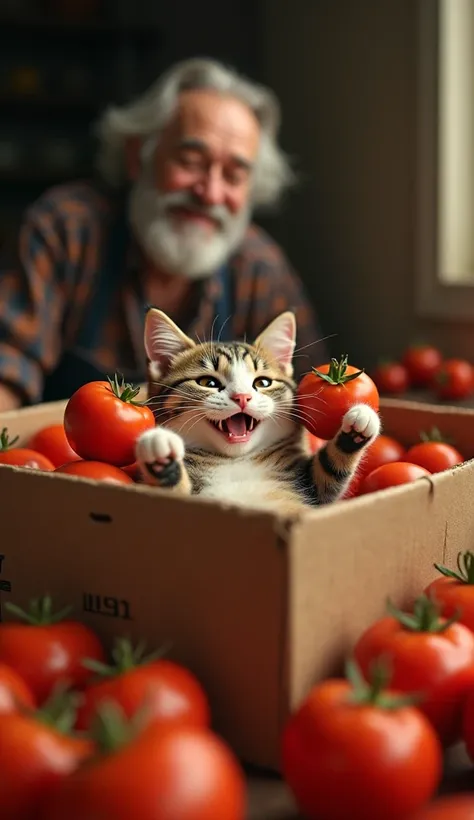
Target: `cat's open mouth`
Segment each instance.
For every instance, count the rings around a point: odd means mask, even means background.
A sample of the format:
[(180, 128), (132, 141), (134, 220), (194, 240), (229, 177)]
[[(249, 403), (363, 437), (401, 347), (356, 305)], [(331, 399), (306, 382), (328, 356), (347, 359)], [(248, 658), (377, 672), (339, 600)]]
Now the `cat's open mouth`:
[(248, 441), (252, 433), (260, 422), (253, 417), (245, 413), (238, 413), (230, 417), (217, 421), (209, 420), (212, 425), (221, 433), (225, 436), (228, 442), (235, 443), (242, 443)]

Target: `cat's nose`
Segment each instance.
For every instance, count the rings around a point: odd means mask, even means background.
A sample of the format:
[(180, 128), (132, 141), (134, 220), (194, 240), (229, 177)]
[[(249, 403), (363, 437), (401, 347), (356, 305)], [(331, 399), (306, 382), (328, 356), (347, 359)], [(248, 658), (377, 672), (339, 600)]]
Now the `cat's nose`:
[(252, 397), (251, 394), (236, 393), (231, 396), (233, 401), (237, 403), (240, 407), (242, 411), (243, 411), (248, 403)]

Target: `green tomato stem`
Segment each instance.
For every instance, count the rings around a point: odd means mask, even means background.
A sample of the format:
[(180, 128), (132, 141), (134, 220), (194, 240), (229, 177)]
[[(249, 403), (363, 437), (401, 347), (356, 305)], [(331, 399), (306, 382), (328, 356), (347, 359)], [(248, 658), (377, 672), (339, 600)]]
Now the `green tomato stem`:
[(353, 659), (349, 659), (346, 664), (346, 677), (353, 687), (349, 696), (349, 702), (354, 705), (361, 706), (371, 706), (387, 710), (395, 710), (420, 703), (422, 696), (417, 693), (411, 693), (407, 695), (397, 695), (387, 691), (391, 677), (391, 671), (388, 658), (380, 657), (375, 660), (371, 666), (368, 681), (363, 677), (359, 667)]
[(14, 447), (19, 438), (18, 434), (14, 439), (10, 439), (8, 435), (8, 430), (5, 426), (0, 432), (0, 452), (4, 452)]
[(113, 648), (111, 652), (112, 664), (106, 664), (91, 658), (83, 659), (82, 664), (84, 667), (93, 672), (99, 677), (116, 677), (136, 668), (156, 661), (163, 657), (169, 649), (171, 645), (166, 645), (159, 649), (146, 655), (145, 653), (146, 645), (143, 641), (138, 643), (135, 648), (127, 638), (121, 638), (119, 637), (115, 639)]
[(136, 387), (129, 383), (125, 383), (123, 376), (121, 378), (121, 383), (116, 372), (113, 379), (107, 376), (107, 379), (111, 390), (115, 396), (125, 403), (129, 403), (138, 406), (142, 406), (145, 402), (133, 401), (140, 391), (140, 387)]
[(458, 571), (453, 571), (441, 565), (435, 563), (434, 566), (442, 575), (463, 584), (472, 585), (474, 584), (474, 553), (467, 551), (463, 553), (460, 551), (457, 556), (457, 567)]
[(18, 606), (11, 602), (5, 602), (5, 609), (15, 616), (20, 620), (25, 621), (30, 625), (35, 626), (45, 626), (55, 624), (65, 619), (72, 612), (72, 607), (68, 606), (54, 614), (52, 598), (48, 594), (41, 597), (30, 601), (28, 610), (24, 610)]
[(395, 607), (389, 599), (387, 602), (387, 609), (390, 615), (396, 619), (405, 629), (414, 632), (441, 633), (445, 631), (452, 625), (459, 620), (459, 613), (457, 610), (453, 616), (448, 619), (442, 619), (440, 616), (440, 607), (434, 596), (421, 595), (416, 599), (414, 604), (413, 613), (409, 613), (403, 612)]
[(334, 385), (342, 385), (357, 378), (364, 373), (363, 369), (355, 372), (355, 373), (346, 375), (348, 363), (348, 354), (343, 354), (340, 360), (333, 358), (331, 360), (328, 373), (326, 375), (313, 367), (313, 372), (329, 384)]

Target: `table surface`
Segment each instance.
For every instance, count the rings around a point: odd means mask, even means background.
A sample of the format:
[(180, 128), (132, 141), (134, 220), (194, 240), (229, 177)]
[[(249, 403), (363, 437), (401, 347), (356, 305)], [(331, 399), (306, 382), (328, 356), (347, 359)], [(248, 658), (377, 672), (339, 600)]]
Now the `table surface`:
[[(252, 773), (249, 777), (249, 808), (247, 820), (302, 820), (296, 809), (294, 802), (286, 786), (279, 778), (260, 775)], [(472, 791), (474, 795), (474, 765), (469, 762), (462, 745), (458, 745), (446, 754), (445, 769), (446, 775), (440, 789), (440, 793), (448, 793)]]

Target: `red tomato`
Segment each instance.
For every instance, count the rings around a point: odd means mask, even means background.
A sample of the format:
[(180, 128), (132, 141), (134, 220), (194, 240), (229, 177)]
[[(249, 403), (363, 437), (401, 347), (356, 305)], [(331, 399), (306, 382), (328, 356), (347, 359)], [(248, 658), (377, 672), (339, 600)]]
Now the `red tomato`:
[(411, 345), (405, 352), (402, 358), (402, 362), (408, 372), (410, 381), (413, 386), (427, 386), (431, 384), (434, 376), (442, 364), (443, 358), (440, 352), (436, 347), (427, 344)]
[(80, 730), (88, 729), (105, 701), (112, 699), (118, 703), (126, 717), (131, 718), (141, 706), (147, 709), (147, 723), (172, 724), (178, 723), (204, 729), (210, 725), (210, 711), (208, 701), (203, 689), (193, 674), (185, 667), (166, 659), (153, 660), (153, 655), (148, 658), (144, 657), (142, 646), (134, 650), (127, 640), (116, 640), (113, 656), (114, 665), (109, 667), (92, 662), (90, 669), (104, 676), (90, 683), (83, 693), (83, 700), (78, 710), (76, 728)]
[(474, 687), (474, 634), (464, 626), (439, 617), (439, 609), (435, 602), (422, 595), (415, 603), (413, 614), (402, 613), (390, 607), (393, 614), (376, 622), (362, 634), (355, 646), (354, 656), (366, 678), (374, 661), (383, 656), (391, 664), (393, 689), (407, 693), (421, 693), (423, 700), (417, 705), (430, 721), (444, 744), (449, 745), (460, 737), (462, 711), (467, 692)]
[(378, 365), (372, 374), (372, 378), (380, 394), (394, 395), (406, 392), (409, 386), (410, 382), (408, 371), (406, 367), (402, 364), (397, 362), (389, 362)]
[(338, 362), (333, 358), (330, 364), (325, 364), (305, 375), (298, 385), (296, 396), (297, 412), (303, 424), (313, 435), (326, 440), (332, 439), (339, 431), (344, 414), (355, 404), (362, 403), (367, 404), (378, 412), (379, 408), (379, 397), (376, 386), (367, 374), (347, 364), (347, 355)]
[(316, 436), (312, 434), (308, 431), (306, 431), (308, 443), (309, 443), (310, 452), (313, 453), (317, 452), (326, 442), (325, 440)]
[(447, 618), (457, 615), (458, 621), (474, 632), (474, 554), (467, 550), (464, 554), (460, 552), (457, 558), (457, 572), (435, 563), (435, 567), (443, 576), (432, 581), (425, 589), (425, 594), (435, 598), (438, 603), (441, 614)]
[(137, 462), (136, 462), (131, 465), (121, 468), (128, 476), (132, 478), (134, 482), (140, 482), (141, 478), (140, 469)]
[(42, 704), (49, 696), (59, 681), (66, 679), (73, 688), (81, 689), (92, 674), (82, 665), (82, 660), (86, 657), (94, 658), (98, 661), (104, 661), (104, 652), (98, 639), (89, 628), (78, 622), (66, 619), (67, 609), (53, 614), (51, 598), (46, 596), (31, 602), (29, 611), (25, 612), (9, 602), (4, 605), (6, 609), (18, 618), (24, 619), (24, 623), (20, 621), (7, 621), (0, 623), (0, 662), (8, 665), (20, 675), (32, 691), (38, 703)]
[(42, 471), (54, 471), (54, 466), (48, 458), (40, 453), (26, 448), (18, 448), (4, 452), (0, 452), (0, 464), (13, 466), (17, 466)]
[(468, 361), (460, 359), (451, 359), (445, 361), (437, 373), (434, 383), (437, 397), (441, 399), (458, 400), (470, 397), (474, 391), (474, 369)]
[(409, 820), (474, 820), (474, 793), (467, 793), (463, 794), (455, 794), (438, 799), (414, 815), (410, 816)]
[(96, 461), (88, 461), (80, 460), (63, 465), (55, 470), (55, 472), (65, 474), (88, 478), (98, 481), (101, 481), (112, 484), (134, 484), (133, 479), (122, 469), (109, 464)]
[(367, 475), (379, 467), (402, 459), (405, 453), (405, 449), (402, 444), (392, 437), (382, 434), (380, 434), (367, 449), (363, 454), (359, 470), (363, 475)]
[(74, 452), (69, 443), (66, 436), (63, 424), (55, 424), (43, 428), (33, 435), (29, 442), (29, 447), (34, 450), (43, 454), (50, 460), (54, 467), (58, 467), (62, 465), (79, 459), (79, 456)]
[(403, 460), (405, 449), (402, 444), (395, 439), (384, 434), (380, 434), (363, 453), (356, 475), (349, 487), (349, 491), (352, 497), (359, 494), (361, 484), (365, 476), (372, 472), (379, 467), (387, 464)]
[(124, 746), (94, 759), (63, 781), (48, 805), (47, 820), (130, 820), (244, 820), (246, 812), (246, 782), (238, 761), (226, 744), (210, 731), (187, 726), (163, 727), (150, 726)]
[(9, 438), (7, 428), (3, 428), (0, 434), (0, 464), (16, 466), (43, 471), (50, 471), (54, 470), (54, 466), (48, 458), (40, 453), (28, 448), (18, 448), (14, 446), (18, 440), (18, 436), (11, 440)]
[(435, 441), (425, 441), (410, 447), (405, 456), (406, 461), (424, 468), (431, 473), (441, 472), (462, 463), (464, 461), (463, 457), (456, 448), (447, 443)]
[(21, 676), (16, 671), (5, 664), (0, 663), (0, 715), (16, 712), (20, 710), (33, 710), (36, 705), (35, 699), (31, 691)]
[(54, 712), (52, 707), (39, 713), (23, 714), (19, 713), (3, 714), (0, 720), (0, 792), (2, 796), (2, 820), (32, 820), (37, 817), (63, 779), (71, 775), (83, 761), (91, 756), (94, 750), (94, 744), (89, 740), (70, 736), (59, 727), (64, 717), (53, 719)]
[(422, 477), (430, 475), (429, 471), (417, 465), (402, 461), (398, 461), (382, 465), (364, 477), (361, 483), (359, 491), (360, 495), (385, 489), (390, 487), (409, 483)]
[(361, 682), (329, 679), (314, 687), (300, 707), (290, 716), (282, 735), (282, 773), (294, 795), (301, 812), (309, 820), (346, 820), (358, 818), (369, 820), (400, 820), (423, 805), (434, 794), (442, 773), (442, 751), (438, 738), (429, 723), (421, 712), (393, 693), (375, 684), (365, 687)]
[(66, 435), (73, 450), (86, 460), (99, 461), (120, 467), (131, 465), (135, 460), (135, 444), (141, 434), (155, 426), (154, 415), (148, 406), (135, 402), (139, 389), (123, 383), (119, 385), (116, 376), (114, 381), (105, 382), (96, 381), (85, 384), (75, 392), (66, 405), (64, 420)]

